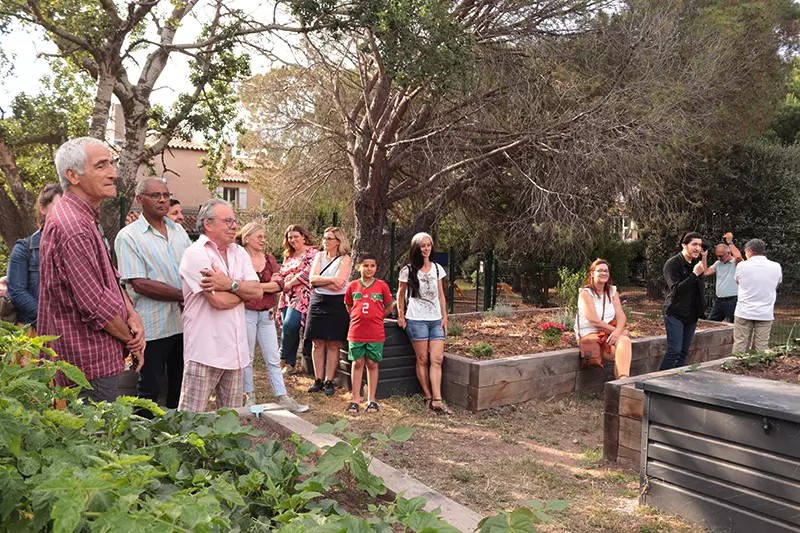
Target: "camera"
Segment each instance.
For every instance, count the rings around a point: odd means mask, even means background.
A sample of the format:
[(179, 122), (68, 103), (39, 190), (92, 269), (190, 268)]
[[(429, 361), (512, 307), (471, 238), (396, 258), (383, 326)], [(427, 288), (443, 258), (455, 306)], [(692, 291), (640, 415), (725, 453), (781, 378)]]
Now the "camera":
[(702, 241), (701, 245), (703, 252), (708, 252), (712, 247), (712, 245), (704, 238)]

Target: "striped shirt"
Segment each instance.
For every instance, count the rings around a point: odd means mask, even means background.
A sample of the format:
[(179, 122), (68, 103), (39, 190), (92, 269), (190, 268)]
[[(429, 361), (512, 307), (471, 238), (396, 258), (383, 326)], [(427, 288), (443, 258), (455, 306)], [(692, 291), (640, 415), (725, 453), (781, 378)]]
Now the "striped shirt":
[[(184, 228), (165, 217), (167, 238), (158, 231), (141, 215), (136, 221), (119, 231), (114, 244), (121, 276), (124, 281), (139, 278), (157, 281), (181, 290), (179, 267), (183, 253), (192, 244)], [(135, 307), (143, 322), (147, 341), (166, 338), (183, 333), (181, 313), (178, 301), (158, 301), (136, 293), (131, 285), (127, 283), (127, 289)]]
[[(116, 316), (127, 322), (128, 316), (119, 283), (119, 274), (112, 265), (110, 256), (98, 229), (99, 211), (68, 189), (48, 215), (42, 235), (40, 254), (40, 295), (38, 317), (38, 334), (43, 335), (61, 335), (49, 345), (62, 359), (76, 366), (83, 371), (88, 380), (114, 376), (124, 370), (124, 344), (102, 329)], [(64, 387), (72, 383), (60, 372), (56, 377), (56, 383)]]

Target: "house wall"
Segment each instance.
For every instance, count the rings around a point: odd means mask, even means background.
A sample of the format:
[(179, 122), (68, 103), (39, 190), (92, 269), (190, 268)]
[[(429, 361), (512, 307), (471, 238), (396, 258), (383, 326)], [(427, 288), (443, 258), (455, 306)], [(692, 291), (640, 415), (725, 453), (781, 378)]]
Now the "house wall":
[[(178, 199), (184, 207), (197, 209), (213, 196), (211, 194), (202, 182), (205, 175), (204, 169), (199, 168), (200, 160), (206, 155), (206, 151), (175, 148), (166, 148), (163, 160), (169, 170), (165, 172), (161, 157), (156, 157), (154, 162), (155, 177), (164, 177), (168, 187), (174, 198)], [(246, 199), (247, 205), (242, 207), (250, 208), (259, 206), (261, 198), (259, 194), (252, 190), (249, 184), (245, 183), (224, 182), (220, 186), (229, 187), (234, 187), (246, 190)], [(152, 176), (151, 169), (142, 164), (137, 176), (137, 182)]]

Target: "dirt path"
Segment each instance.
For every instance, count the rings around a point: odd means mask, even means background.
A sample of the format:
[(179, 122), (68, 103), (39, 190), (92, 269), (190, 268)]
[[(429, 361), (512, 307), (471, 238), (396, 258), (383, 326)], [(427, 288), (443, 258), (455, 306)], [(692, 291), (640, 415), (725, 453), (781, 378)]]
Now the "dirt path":
[[(566, 533), (601, 532), (681, 532), (698, 533), (705, 530), (692, 527), (675, 518), (658, 514), (651, 509), (638, 506), (638, 474), (605, 463), (602, 457), (602, 400), (598, 397), (533, 402), (475, 414), (459, 410), (452, 417), (436, 416), (425, 408), (420, 397), (410, 398), (395, 397), (381, 402), (383, 410), (379, 413), (349, 417), (351, 430), (365, 436), (373, 432), (388, 433), (393, 425), (404, 425), (416, 428), (412, 440), (395, 448), (398, 456), (396, 461), (387, 453), (377, 454), (383, 459), (439, 491), (482, 514), (488, 514), (522, 505), (531, 498), (571, 500), (568, 510), (553, 516), (555, 524), (542, 527), (542, 531)], [(304, 392), (313, 380), (298, 376), (286, 378), (288, 392), (300, 401), (311, 405), (311, 412), (300, 416), (317, 425), (344, 417), (350, 394), (340, 390), (332, 397)], [(263, 362), (257, 352), (255, 375), (257, 391), (261, 400), (269, 400), (269, 386)]]

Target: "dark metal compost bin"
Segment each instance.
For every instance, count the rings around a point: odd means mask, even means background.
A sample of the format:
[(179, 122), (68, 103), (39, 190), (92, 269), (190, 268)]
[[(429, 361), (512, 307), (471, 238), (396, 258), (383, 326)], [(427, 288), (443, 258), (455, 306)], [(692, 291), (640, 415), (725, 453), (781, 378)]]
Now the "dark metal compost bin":
[(663, 377), (636, 384), (645, 393), (642, 440), (641, 502), (716, 530), (740, 533), (800, 532), (800, 385), (754, 378), (713, 371), (699, 371)]

